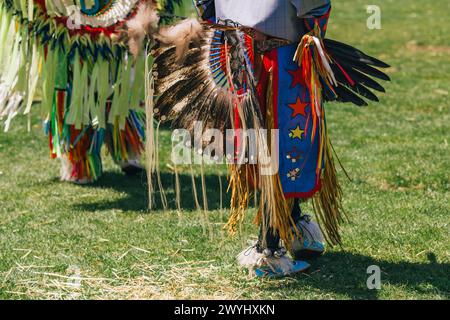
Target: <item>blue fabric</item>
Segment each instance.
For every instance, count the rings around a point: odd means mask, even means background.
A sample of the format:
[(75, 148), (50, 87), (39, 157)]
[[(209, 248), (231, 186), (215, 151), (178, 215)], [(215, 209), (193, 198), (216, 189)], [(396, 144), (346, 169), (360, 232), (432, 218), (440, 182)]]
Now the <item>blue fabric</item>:
[(279, 171), (282, 187), (287, 198), (298, 198), (309, 197), (317, 188), (318, 178), (316, 174), (316, 169), (318, 160), (319, 142), (319, 133), (317, 129), (314, 141), (311, 141), (313, 123), (309, 93), (301, 77), (301, 71), (297, 64), (293, 62), (293, 57), (297, 47), (297, 44), (277, 48), (278, 64), (278, 96), (276, 109), (278, 115), (279, 141)]

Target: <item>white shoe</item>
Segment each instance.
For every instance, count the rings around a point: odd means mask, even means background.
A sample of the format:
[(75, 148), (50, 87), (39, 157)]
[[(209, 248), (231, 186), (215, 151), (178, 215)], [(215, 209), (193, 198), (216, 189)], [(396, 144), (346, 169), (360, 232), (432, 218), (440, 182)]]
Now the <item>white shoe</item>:
[(293, 243), (291, 247), (291, 255), (297, 260), (315, 258), (322, 255), (325, 250), (324, 242), (325, 242), (323, 235), (319, 226), (316, 222), (312, 221), (311, 216), (305, 214), (297, 224), (297, 229), (301, 234), (301, 239), (296, 236)]

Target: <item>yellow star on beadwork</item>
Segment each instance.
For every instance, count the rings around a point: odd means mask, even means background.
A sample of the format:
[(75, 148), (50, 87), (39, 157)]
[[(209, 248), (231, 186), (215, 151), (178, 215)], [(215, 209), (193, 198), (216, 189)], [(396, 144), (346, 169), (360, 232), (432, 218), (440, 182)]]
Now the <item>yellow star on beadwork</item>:
[(300, 126), (297, 126), (295, 129), (291, 130), (289, 131), (291, 131), (289, 135), (292, 139), (296, 139), (297, 138), (301, 140), (302, 140), (302, 135), (303, 135), (305, 131), (300, 128)]

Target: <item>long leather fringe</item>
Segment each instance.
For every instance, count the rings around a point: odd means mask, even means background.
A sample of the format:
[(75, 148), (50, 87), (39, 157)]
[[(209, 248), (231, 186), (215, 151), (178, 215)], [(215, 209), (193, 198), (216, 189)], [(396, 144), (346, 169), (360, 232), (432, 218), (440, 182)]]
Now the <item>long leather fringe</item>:
[[(262, 224), (263, 242), (265, 244), (265, 236), (270, 229), (273, 232), (277, 232), (282, 241), (284, 242), (286, 247), (289, 249), (294, 237), (295, 224), (291, 215), (291, 206), (285, 198), (278, 171), (277, 173), (271, 176), (261, 176), (260, 180), (261, 194), (259, 211), (255, 222)], [(267, 96), (266, 97), (266, 127), (270, 133), (273, 128), (275, 128), (273, 110), (273, 78), (271, 72), (269, 79)], [(272, 144), (277, 142), (271, 140), (271, 135), (268, 141), (269, 150), (272, 150)]]
[[(263, 244), (265, 243), (265, 236), (269, 231), (278, 234), (285, 244), (288, 249), (291, 245), (294, 235), (294, 222), (291, 216), (291, 210), (292, 206), (285, 199), (281, 184), (280, 178), (278, 173), (271, 175), (261, 175), (255, 176), (254, 172), (261, 173), (259, 163), (256, 170), (248, 165), (243, 166), (231, 165), (229, 169), (230, 171), (230, 187), (232, 191), (231, 209), (231, 213), (229, 221), (226, 227), (231, 234), (237, 233), (237, 228), (244, 220), (246, 211), (249, 205), (251, 192), (249, 180), (250, 178), (255, 188), (258, 186), (261, 193), (259, 201), (259, 209), (255, 219), (255, 224), (262, 224)], [(274, 128), (273, 111), (273, 102), (272, 87), (269, 83), (267, 97), (267, 109), (268, 109), (266, 121), (267, 123), (266, 128), (270, 130)], [(267, 153), (270, 153), (273, 141), (269, 138), (267, 142)]]
[(343, 212), (342, 201), (342, 191), (337, 178), (335, 165), (333, 159), (333, 153), (329, 139), (327, 136), (326, 141), (324, 158), (325, 166), (321, 179), (322, 185), (320, 191), (314, 196), (312, 201), (315, 213), (325, 238), (330, 245), (341, 245), (341, 238), (339, 230), (340, 223), (344, 222), (341, 213)]
[(247, 174), (246, 175), (247, 166), (240, 166), (233, 164), (229, 166), (230, 179), (229, 184), (229, 189), (231, 189), (231, 213), (228, 222), (225, 227), (232, 236), (236, 234), (238, 225), (242, 223), (245, 217), (246, 211), (249, 205), (250, 195), (250, 191), (248, 188), (249, 186), (246, 180)]

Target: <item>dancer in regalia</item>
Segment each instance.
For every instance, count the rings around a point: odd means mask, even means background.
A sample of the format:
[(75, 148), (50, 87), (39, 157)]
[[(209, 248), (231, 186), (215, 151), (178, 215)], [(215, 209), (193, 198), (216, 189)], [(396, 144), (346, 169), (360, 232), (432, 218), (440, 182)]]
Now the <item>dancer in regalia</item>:
[(160, 20), (156, 11), (173, 15), (174, 5), (181, 4), (182, 0), (127, 0), (121, 1), (99, 0), (0, 0), (0, 118), (4, 119), (5, 131), (9, 128), (12, 118), (21, 113), (29, 115), (39, 99), (41, 112), (45, 120), (45, 128), (49, 138), (50, 154), (52, 158), (60, 158), (62, 162), (61, 179), (77, 183), (89, 183), (99, 178), (102, 173), (101, 148), (105, 145), (116, 163), (127, 173), (138, 171), (142, 168), (139, 162), (144, 146), (145, 132), (144, 91), (142, 86), (144, 74), (135, 70), (142, 70), (146, 58), (142, 55), (133, 60), (120, 32), (135, 20), (145, 16), (152, 29), (156, 29)]
[[(153, 109), (155, 118), (161, 121), (171, 121), (175, 129), (183, 128), (195, 132), (195, 121), (201, 121), (205, 134), (210, 127), (224, 132), (233, 128), (236, 133), (234, 141), (235, 152), (216, 151), (214, 159), (224, 156), (229, 166), (232, 197), (230, 219), (226, 227), (234, 234), (242, 222), (250, 202), (250, 194), (259, 193), (259, 207), (255, 222), (260, 226), (259, 241), (238, 255), (239, 263), (252, 269), (257, 276), (277, 277), (307, 270), (310, 265), (302, 260), (323, 254), (325, 241), (334, 246), (342, 243), (338, 227), (342, 221), (341, 189), (337, 180), (332, 147), (327, 131), (324, 101), (350, 102), (360, 106), (368, 105), (366, 100), (379, 101), (373, 91), (385, 91), (375, 79), (390, 80), (380, 69), (388, 65), (348, 45), (325, 38), (331, 7), (330, 0), (200, 0), (195, 3), (202, 21), (185, 20), (170, 28), (161, 29), (152, 41), (156, 41), (154, 72), (156, 103)], [(252, 149), (242, 132), (249, 129), (262, 133), (264, 129), (277, 130), (278, 135), (266, 137), (258, 134), (253, 142), (258, 149), (256, 162)], [(302, 214), (300, 204), (308, 199), (312, 201), (318, 223), (312, 221), (311, 216)], [(196, 135), (193, 140), (199, 139), (202, 146), (204, 135)]]

